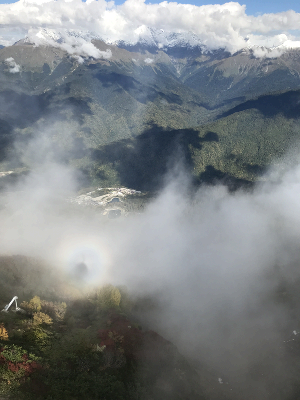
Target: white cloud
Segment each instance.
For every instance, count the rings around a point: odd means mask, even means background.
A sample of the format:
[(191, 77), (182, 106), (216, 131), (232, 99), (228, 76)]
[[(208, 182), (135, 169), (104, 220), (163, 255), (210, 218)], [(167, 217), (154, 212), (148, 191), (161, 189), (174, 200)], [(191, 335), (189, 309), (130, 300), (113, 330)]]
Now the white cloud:
[(5, 60), (6, 65), (9, 67), (9, 72), (14, 74), (15, 73), (19, 73), (20, 71), (20, 65), (18, 65), (15, 61), (13, 57), (10, 57)]
[(84, 61), (82, 57), (92, 57), (98, 59), (103, 58), (108, 59), (112, 56), (111, 50), (102, 51), (95, 47), (93, 43), (89, 40), (92, 38), (87, 38), (77, 35), (73, 34), (77, 32), (70, 32), (63, 30), (60, 31), (40, 29), (29, 29), (27, 37), (29, 41), (37, 45), (48, 45), (60, 48), (64, 50), (75, 57), (80, 63)]
[[(245, 6), (235, 2), (230, 2), (220, 5), (216, 4), (200, 6), (165, 1), (158, 4), (145, 4), (144, 0), (128, 0), (118, 6), (104, 0), (92, 0), (85, 2), (78, 0), (21, 0), (17, 3), (0, 5), (0, 25), (13, 32), (17, 29), (24, 31), (32, 30), (37, 32), (38, 28), (56, 29), (61, 32), (65, 29), (69, 29), (93, 32), (110, 43), (119, 40), (126, 40), (134, 43), (148, 35), (147, 27), (152, 27), (162, 31), (161, 40), (157, 44), (165, 45), (163, 37), (170, 32), (184, 33), (191, 32), (199, 37), (200, 41), (210, 49), (222, 47), (232, 52), (248, 46), (272, 47), (282, 46), (281, 50), (271, 54), (279, 54), (287, 48), (298, 48), (300, 38), (294, 37), (289, 31), (298, 29), (300, 25), (300, 14), (292, 10), (275, 14), (266, 14), (258, 16), (247, 15)], [(109, 54), (103, 54), (86, 40), (81, 42), (77, 37), (77, 43), (67, 41), (63, 47), (72, 54), (83, 56), (103, 57), (107, 58)], [(254, 50), (257, 56), (270, 56), (269, 52), (262, 50)], [(34, 37), (36, 44), (40, 44), (39, 37)], [(1, 41), (7, 45), (7, 37)]]
[(73, 55), (73, 57), (79, 64), (83, 64), (84, 62), (84, 58), (80, 57), (82, 56), (77, 55)]
[(261, 58), (265, 57), (270, 58), (277, 58), (281, 56), (284, 52), (286, 49), (277, 48), (271, 49), (270, 49), (263, 47), (254, 47), (253, 49), (253, 53), (256, 58)]
[(154, 61), (154, 60), (150, 58), (146, 58), (144, 61), (145, 63), (150, 64)]
[(282, 34), (278, 34), (280, 35), (275, 35), (271, 37), (267, 37), (262, 35), (248, 35), (248, 44), (252, 49), (255, 57), (262, 58), (260, 57), (276, 58), (280, 56), (287, 50), (295, 49), (300, 47), (300, 41), (292, 35)]

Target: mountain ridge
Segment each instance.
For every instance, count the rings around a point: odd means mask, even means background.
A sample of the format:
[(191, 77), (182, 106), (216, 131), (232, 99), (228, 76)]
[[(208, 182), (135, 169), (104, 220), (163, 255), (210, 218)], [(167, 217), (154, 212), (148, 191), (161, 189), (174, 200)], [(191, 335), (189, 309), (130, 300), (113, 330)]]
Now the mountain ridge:
[[(30, 33), (23, 39), (19, 40), (20, 43), (35, 43), (33, 39), (41, 39), (35, 44), (53, 44), (53, 41), (59, 44), (63, 43), (72, 37), (73, 41), (77, 39), (86, 41), (101, 40), (107, 44), (122, 47), (132, 48), (136, 46), (146, 47), (154, 49), (169, 49), (177, 47), (187, 49), (197, 49), (204, 54), (209, 53), (213, 53), (220, 50), (229, 53), (224, 47), (215, 47), (211, 48), (206, 45), (200, 37), (191, 31), (183, 31), (179, 32), (156, 28), (148, 26), (142, 25), (134, 31), (136, 37), (131, 39), (113, 39), (98, 34), (91, 31), (71, 29), (61, 29), (41, 28)], [(277, 58), (285, 52), (294, 49), (300, 49), (299, 42), (293, 42), (287, 39), (279, 44), (262, 45), (254, 44), (247, 44), (249, 38), (245, 38), (245, 46), (234, 52), (231, 52), (232, 55), (241, 52), (249, 52), (257, 58)]]
[[(263, 137), (260, 132), (251, 133), (245, 124), (251, 120), (258, 129), (267, 125), (268, 139), (273, 142), (271, 154), (275, 157), (279, 156), (277, 140), (289, 143), (288, 135), (295, 136), (290, 127), (291, 119), (297, 127), (297, 118), (280, 117), (280, 130), (261, 112), (262, 102), (271, 102), (271, 108), (276, 106), (272, 99), (279, 95), (287, 102), (285, 109), (292, 110), (295, 96), (284, 95), (300, 89), (300, 51), (295, 49), (285, 53), (276, 59), (255, 58), (250, 52), (241, 51), (232, 55), (221, 51), (203, 54), (199, 48), (195, 50), (173, 48), (177, 53), (170, 54), (162, 48), (152, 53), (145, 48), (141, 51), (108, 44), (99, 39), (93, 39), (92, 43), (98, 54), (111, 54), (105, 58), (86, 57), (83, 61), (60, 46), (36, 46), (29, 43), (20, 43), (0, 50), (0, 107), (1, 171), (30, 169), (30, 161), (24, 152), (28, 143), (46, 130), (54, 158), (69, 163), (81, 171), (87, 180), (86, 186), (100, 185), (101, 187), (123, 185), (142, 190), (154, 189), (161, 181), (159, 175), (165, 173), (170, 153), (180, 146), (186, 162), (198, 182), (204, 181), (207, 166), (214, 176), (230, 176), (234, 179), (256, 180), (267, 164), (253, 152), (253, 161), (243, 154), (241, 162), (231, 155), (229, 136), (222, 136), (219, 128), (232, 120), (231, 133), (226, 127), (226, 134), (236, 137), (239, 124), (234, 122), (239, 118), (243, 118), (242, 129), (249, 141), (258, 146)], [(207, 132), (215, 132), (221, 140), (217, 143), (203, 139)], [(216, 158), (214, 163), (204, 150), (213, 152)], [(251, 118), (246, 119), (246, 114), (251, 112)], [(227, 153), (232, 159), (223, 159)], [(254, 101), (250, 108), (248, 101)]]

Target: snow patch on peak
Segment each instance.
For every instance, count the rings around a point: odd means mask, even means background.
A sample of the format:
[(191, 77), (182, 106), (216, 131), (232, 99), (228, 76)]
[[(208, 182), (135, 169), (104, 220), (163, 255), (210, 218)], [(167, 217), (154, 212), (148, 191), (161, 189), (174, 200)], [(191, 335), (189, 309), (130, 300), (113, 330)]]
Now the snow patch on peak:
[[(61, 43), (62, 41), (62, 37), (60, 33), (52, 29), (41, 29), (36, 33), (36, 37), (46, 43), (50, 40), (52, 40), (58, 43)], [(30, 40), (29, 38), (28, 36), (28, 40)], [(30, 36), (32, 36), (31, 34)]]
[(300, 41), (294, 41), (288, 40), (283, 43), (277, 46), (270, 47), (253, 45), (255, 46), (249, 46), (249, 50), (251, 50), (253, 54), (256, 58), (278, 58), (288, 51), (298, 49), (300, 49)]
[(72, 30), (58, 30), (42, 28), (43, 29), (30, 29), (24, 42), (33, 44), (37, 46), (41, 45), (46, 46), (51, 46), (60, 48), (74, 57), (79, 63), (83, 62), (85, 58), (91, 57), (97, 59), (102, 59), (100, 58), (109, 59), (112, 55), (111, 50), (102, 51), (95, 47), (91, 40), (100, 39), (99, 36), (88, 31)]
[[(184, 31), (174, 32), (163, 29), (152, 28), (145, 25), (141, 25), (135, 29), (131, 38), (126, 40), (112, 40), (108, 37), (104, 37), (92, 32), (88, 31), (72, 29), (49, 29), (45, 28), (37, 29), (30, 29), (24, 42), (36, 45), (47, 45), (61, 48), (66, 51), (71, 55), (79, 62), (84, 62), (84, 58), (91, 57), (98, 59), (109, 59), (112, 55), (111, 50), (101, 51), (94, 46), (93, 40), (101, 40), (107, 44), (119, 46), (124, 46), (129, 47), (137, 45), (152, 49), (161, 50), (173, 48), (186, 49), (190, 49), (199, 48), (204, 54), (213, 51), (200, 38), (200, 37), (192, 32)], [(251, 52), (256, 58), (278, 58), (288, 50), (300, 48), (300, 41), (290, 39), (286, 34), (280, 34), (266, 40), (265, 36), (258, 35), (249, 35), (243, 39), (245, 46), (238, 51), (247, 52)]]
[(191, 32), (167, 32), (163, 30), (152, 30), (152, 34), (154, 39), (158, 45), (162, 45), (164, 47), (182, 47), (186, 48), (201, 47), (199, 48), (205, 47), (201, 40), (198, 36)]
[(274, 36), (267, 38), (261, 35), (248, 35), (245, 40), (247, 44), (247, 49), (252, 52), (253, 55), (258, 58), (278, 58), (286, 52), (293, 49), (300, 49), (300, 41), (293, 37), (288, 36), (285, 34), (279, 34)]
[(201, 40), (197, 35), (191, 32), (177, 32), (167, 31), (163, 29), (158, 29), (149, 27), (142, 25), (134, 30), (134, 34), (132, 38), (127, 40), (113, 40), (102, 38), (105, 42), (110, 44), (117, 45), (130, 46), (141, 45), (147, 47), (159, 49), (179, 47), (182, 48), (192, 48), (197, 47), (205, 49), (206, 47)]

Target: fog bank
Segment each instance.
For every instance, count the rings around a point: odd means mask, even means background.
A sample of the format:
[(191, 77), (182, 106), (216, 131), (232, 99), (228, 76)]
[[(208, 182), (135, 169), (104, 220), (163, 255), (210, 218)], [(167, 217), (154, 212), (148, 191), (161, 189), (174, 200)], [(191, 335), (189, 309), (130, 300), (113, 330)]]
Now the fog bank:
[[(240, 390), (244, 399), (280, 399), (294, 365), (294, 356), (287, 353), (284, 342), (300, 331), (300, 314), (298, 289), (300, 257), (299, 245), (300, 239), (300, 165), (296, 162), (287, 167), (274, 168), (269, 172), (266, 182), (258, 185), (250, 192), (241, 189), (231, 194), (224, 185), (201, 187), (196, 191), (192, 188), (188, 174), (180, 169), (166, 177), (165, 186), (155, 199), (148, 204), (145, 211), (110, 221), (95, 210), (75, 207), (68, 200), (76, 191), (76, 175), (70, 167), (47, 160), (43, 166), (35, 166), (30, 174), (1, 197), (0, 254), (22, 254), (42, 258), (59, 270), (66, 271), (70, 276), (77, 263), (84, 262), (89, 269), (84, 283), (91, 286), (107, 282), (126, 286), (137, 297), (152, 296), (159, 306), (140, 316), (144, 322), (174, 342), (180, 350), (198, 363), (210, 366), (233, 388), (233, 395)], [(287, 300), (282, 302), (282, 293), (287, 293)]]

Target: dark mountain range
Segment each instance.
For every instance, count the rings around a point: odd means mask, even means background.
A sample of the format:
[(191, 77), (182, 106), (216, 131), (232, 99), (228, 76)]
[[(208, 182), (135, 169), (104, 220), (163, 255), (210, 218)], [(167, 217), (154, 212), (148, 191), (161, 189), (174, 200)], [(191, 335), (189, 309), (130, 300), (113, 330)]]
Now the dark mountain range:
[(141, 189), (153, 189), (159, 185), (161, 176), (169, 166), (171, 153), (178, 157), (178, 148), (198, 182), (217, 178), (255, 180), (261, 172), (275, 158), (282, 155), (297, 136), (300, 77), (300, 50), (287, 51), (279, 58), (255, 58), (250, 48), (232, 55), (221, 50), (210, 52), (200, 47), (169, 46), (161, 49), (142, 43), (134, 46), (123, 43), (110, 45), (96, 39), (92, 43), (101, 51), (111, 50), (112, 57), (105, 59), (87, 59), (83, 63), (58, 47), (32, 45), (23, 41), (0, 50), (0, 116), (1, 170), (24, 171), (31, 165), (23, 154), (26, 143), (43, 132), (52, 144), (52, 148), (56, 158), (71, 163), (82, 171), (85, 178), (83, 186), (120, 184)]

